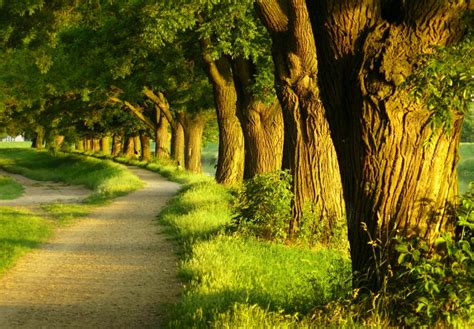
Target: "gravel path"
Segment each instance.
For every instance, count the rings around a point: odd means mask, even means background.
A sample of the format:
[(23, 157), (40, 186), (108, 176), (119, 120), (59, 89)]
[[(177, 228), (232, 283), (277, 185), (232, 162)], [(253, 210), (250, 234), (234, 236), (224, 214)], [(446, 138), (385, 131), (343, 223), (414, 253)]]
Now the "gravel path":
[(57, 232), (56, 237), (39, 249), (23, 257), (15, 267), (0, 278), (0, 328), (141, 328), (160, 327), (169, 304), (175, 302), (180, 292), (180, 286), (176, 278), (177, 260), (171, 243), (154, 220), (162, 207), (177, 192), (179, 185), (167, 181), (157, 174), (140, 169), (130, 169), (147, 183), (146, 187), (129, 195), (115, 199), (113, 203), (96, 209), (89, 217)]

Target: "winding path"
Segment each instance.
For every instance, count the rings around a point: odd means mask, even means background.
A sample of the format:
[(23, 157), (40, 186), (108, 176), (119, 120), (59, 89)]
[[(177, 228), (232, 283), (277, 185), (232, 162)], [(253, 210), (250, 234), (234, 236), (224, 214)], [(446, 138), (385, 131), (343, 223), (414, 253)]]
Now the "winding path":
[(141, 328), (160, 327), (167, 311), (167, 305), (176, 301), (181, 289), (176, 277), (177, 261), (172, 244), (153, 220), (168, 200), (177, 192), (179, 185), (165, 180), (157, 174), (137, 168), (130, 168), (134, 173), (147, 183), (146, 187), (129, 195), (115, 199), (113, 203), (96, 209), (89, 217), (57, 232), (52, 240), (41, 248), (23, 257), (16, 266), (0, 278), (0, 328)]

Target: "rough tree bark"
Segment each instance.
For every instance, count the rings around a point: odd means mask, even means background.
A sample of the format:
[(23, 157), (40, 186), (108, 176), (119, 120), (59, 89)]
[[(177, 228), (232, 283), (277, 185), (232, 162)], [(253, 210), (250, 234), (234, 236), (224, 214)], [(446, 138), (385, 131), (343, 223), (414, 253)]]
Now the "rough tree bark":
[[(458, 145), (462, 118), (460, 114), (453, 112), (453, 128), (449, 130), (442, 128), (433, 130), (430, 124), (433, 113), (425, 106), (416, 104), (406, 90), (401, 85), (414, 69), (420, 55), (433, 51), (432, 46), (443, 46), (458, 41), (462, 33), (460, 27), (461, 15), (468, 5), (463, 1), (441, 1), (437, 0), (415, 1), (359, 1), (351, 0), (340, 2), (327, 0), (316, 2), (308, 1), (317, 45), (320, 68), (319, 80), (324, 103), (330, 114), (330, 120), (341, 168), (347, 212), (353, 271), (370, 275), (367, 282), (355, 282), (357, 286), (366, 285), (375, 291), (380, 285), (381, 279), (369, 240), (379, 238), (382, 245), (387, 247), (389, 264), (395, 266), (391, 241), (396, 232), (405, 236), (417, 236), (433, 243), (440, 232), (452, 230), (454, 217), (452, 209), (456, 202), (457, 188), (456, 166)], [(376, 256), (381, 249), (375, 249)]]
[(244, 176), (245, 180), (251, 178), (258, 174), (270, 172), (281, 169), (283, 152), (283, 118), (280, 104), (276, 97), (270, 104), (266, 104), (262, 101), (252, 92), (250, 87), (254, 83), (255, 67), (253, 63), (249, 60), (239, 58), (233, 60), (234, 77), (238, 95), (238, 116), (242, 127), (245, 144), (245, 155)]
[(155, 139), (155, 154), (157, 158), (170, 158), (170, 147), (171, 137), (170, 128), (170, 124), (166, 118), (162, 113), (159, 119), (155, 133), (156, 138)]
[(125, 143), (123, 149), (123, 155), (128, 158), (133, 158), (133, 157), (135, 153), (135, 137), (133, 136), (127, 136), (125, 139)]
[(207, 72), (213, 87), (214, 97), (216, 108), (219, 131), (219, 151), (216, 175), (216, 181), (222, 184), (229, 185), (235, 185), (240, 183), (243, 179), (244, 167), (244, 140), (241, 126), (237, 114), (237, 93), (234, 81), (231, 62), (226, 57), (222, 57), (214, 61), (208, 52), (209, 44), (207, 40), (201, 40), (203, 58), (206, 64)]
[(171, 156), (176, 162), (179, 167), (183, 167), (185, 164), (185, 137), (183, 125), (184, 121), (184, 113), (179, 111), (176, 115), (176, 120), (173, 121), (172, 128), (171, 151)]
[(92, 151), (95, 152), (100, 152), (101, 148), (100, 143), (100, 139), (98, 138), (93, 138), (92, 141)]
[(32, 147), (36, 149), (42, 149), (44, 144), (44, 139), (45, 135), (44, 128), (42, 127), (37, 127), (35, 130), (34, 139), (33, 137)]
[(202, 115), (202, 113), (186, 113), (184, 120), (185, 144), (185, 163), (186, 169), (192, 172), (199, 173), (201, 172), (201, 153), (202, 137), (206, 120), (205, 116)]
[(84, 146), (82, 138), (81, 140), (75, 142), (75, 150), (81, 152), (85, 151), (84, 150)]
[(256, 2), (257, 12), (272, 36), (272, 53), (276, 71), (275, 76), (277, 94), (283, 109), (284, 127), (284, 144), (283, 167), (291, 171), (293, 178), (293, 189), (295, 196), (293, 204), (293, 218), (290, 224), (289, 233), (293, 236), (304, 213), (310, 206), (316, 213), (320, 222), (328, 228), (328, 239), (331, 230), (345, 220), (344, 213), (344, 205), (338, 164), (325, 109), (320, 99), (317, 77), (318, 72), (315, 45), (306, 5), (304, 0), (261, 0)]
[(100, 152), (107, 155), (110, 154), (110, 138), (109, 136), (105, 136), (100, 139)]
[(113, 135), (112, 144), (112, 149), (111, 153), (113, 157), (118, 156), (122, 153), (123, 144), (122, 139), (123, 141), (123, 137), (121, 135), (115, 134)]
[(151, 161), (151, 156), (150, 141), (150, 137), (146, 134), (147, 133), (143, 131), (141, 132), (140, 133), (141, 155), (140, 160), (143, 161), (147, 161), (147, 162)]

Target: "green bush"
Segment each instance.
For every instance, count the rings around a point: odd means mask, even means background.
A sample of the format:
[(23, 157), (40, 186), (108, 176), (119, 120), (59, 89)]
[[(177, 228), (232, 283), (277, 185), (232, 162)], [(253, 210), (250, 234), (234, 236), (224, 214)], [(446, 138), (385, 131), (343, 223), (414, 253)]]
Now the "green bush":
[(289, 221), (291, 217), (291, 201), (293, 197), (291, 190), (291, 176), (287, 171), (267, 173), (258, 175), (244, 183), (243, 189), (239, 194), (238, 200), (234, 210), (234, 223), (240, 233), (251, 235), (264, 239), (281, 241), (287, 239)]

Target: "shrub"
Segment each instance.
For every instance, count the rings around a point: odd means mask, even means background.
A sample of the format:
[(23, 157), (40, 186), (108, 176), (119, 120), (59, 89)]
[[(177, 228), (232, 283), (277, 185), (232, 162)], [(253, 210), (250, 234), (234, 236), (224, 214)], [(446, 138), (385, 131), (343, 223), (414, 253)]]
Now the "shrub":
[(234, 223), (240, 233), (251, 235), (264, 239), (282, 241), (287, 238), (288, 230), (288, 225), (291, 214), (291, 201), (293, 197), (291, 190), (291, 175), (286, 171), (279, 171), (258, 175), (244, 183), (243, 190), (239, 193), (238, 200), (234, 209)]

